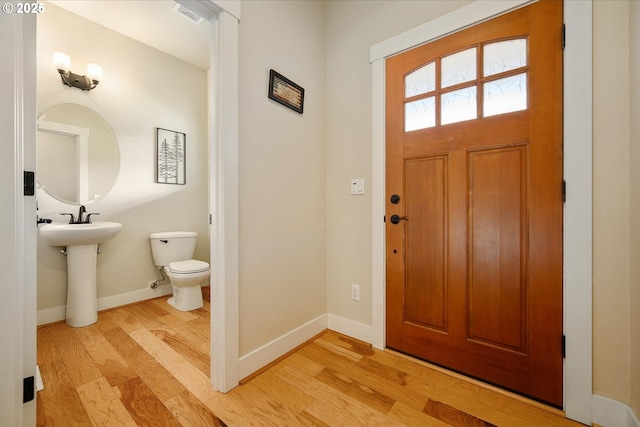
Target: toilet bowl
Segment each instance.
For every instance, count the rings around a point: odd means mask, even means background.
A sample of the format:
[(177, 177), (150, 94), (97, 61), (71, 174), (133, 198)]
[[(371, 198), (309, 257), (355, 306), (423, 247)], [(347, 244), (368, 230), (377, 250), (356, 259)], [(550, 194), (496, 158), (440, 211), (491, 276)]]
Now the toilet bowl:
[(164, 267), (165, 274), (170, 278), (173, 291), (173, 296), (169, 298), (167, 302), (175, 308), (181, 311), (190, 311), (203, 307), (203, 301), (201, 285), (210, 275), (208, 263), (196, 260), (187, 260), (183, 261), (173, 262)]
[(210, 274), (209, 266), (207, 262), (192, 259), (195, 249), (195, 244), (197, 236), (195, 232), (180, 231), (176, 232), (166, 232), (154, 233), (150, 235), (152, 253), (155, 264), (171, 281), (173, 295), (168, 299), (168, 303), (178, 310), (183, 311), (189, 311), (197, 309), (203, 306), (203, 302), (201, 285), (207, 280)]

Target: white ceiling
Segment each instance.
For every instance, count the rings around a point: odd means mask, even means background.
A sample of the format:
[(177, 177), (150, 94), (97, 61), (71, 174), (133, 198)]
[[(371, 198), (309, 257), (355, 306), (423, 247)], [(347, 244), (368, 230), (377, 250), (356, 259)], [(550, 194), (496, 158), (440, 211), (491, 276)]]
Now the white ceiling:
[(48, 0), (53, 4), (143, 43), (204, 69), (209, 69), (209, 40), (210, 24), (206, 21), (197, 25), (172, 9), (176, 3), (171, 0)]

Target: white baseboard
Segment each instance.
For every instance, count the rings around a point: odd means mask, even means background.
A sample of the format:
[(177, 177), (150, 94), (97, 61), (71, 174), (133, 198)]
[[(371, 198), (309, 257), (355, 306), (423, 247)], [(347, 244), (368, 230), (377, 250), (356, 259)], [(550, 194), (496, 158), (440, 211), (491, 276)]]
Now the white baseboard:
[(371, 344), (373, 341), (371, 325), (368, 325), (338, 316), (330, 314), (328, 314), (328, 329)]
[(640, 427), (640, 421), (629, 406), (625, 404), (612, 399), (597, 395), (592, 395), (592, 419), (593, 423), (598, 424), (604, 427)]
[[(170, 284), (159, 285), (156, 289), (147, 288), (122, 294), (98, 298), (98, 309), (99, 311), (117, 307), (154, 298), (171, 294), (173, 289)], [(66, 316), (66, 310), (65, 306), (51, 308), (37, 311), (37, 324), (42, 325), (65, 320)]]
[(292, 350), (326, 329), (327, 329), (327, 315), (322, 315), (316, 318), (278, 338), (247, 354), (239, 358), (238, 367), (239, 378), (245, 378)]
[(62, 320), (66, 318), (65, 306), (64, 306), (40, 310), (37, 313), (37, 324), (38, 326), (56, 322)]

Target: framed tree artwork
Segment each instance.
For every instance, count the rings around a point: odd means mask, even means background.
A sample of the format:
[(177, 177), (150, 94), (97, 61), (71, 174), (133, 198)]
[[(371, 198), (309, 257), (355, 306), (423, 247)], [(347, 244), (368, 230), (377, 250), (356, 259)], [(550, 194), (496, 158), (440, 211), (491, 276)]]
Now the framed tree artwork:
[(156, 138), (157, 162), (156, 182), (166, 184), (175, 184), (184, 185), (186, 182), (186, 134), (161, 128), (157, 128)]

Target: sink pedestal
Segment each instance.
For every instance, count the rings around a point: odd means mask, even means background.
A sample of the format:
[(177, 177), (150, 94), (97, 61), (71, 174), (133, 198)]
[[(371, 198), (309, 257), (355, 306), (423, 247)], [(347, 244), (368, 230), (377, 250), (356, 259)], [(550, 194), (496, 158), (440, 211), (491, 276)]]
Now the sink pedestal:
[(96, 322), (98, 318), (97, 309), (97, 301), (96, 272), (98, 244), (88, 244), (67, 247), (67, 292), (66, 315), (66, 322), (69, 326), (76, 327), (82, 327), (90, 325)]
[(40, 235), (51, 246), (66, 246), (67, 262), (67, 291), (66, 320), (67, 324), (73, 327), (81, 327), (90, 325), (97, 321), (97, 298), (96, 277), (98, 245), (114, 238), (122, 228), (122, 224), (113, 222), (94, 222), (96, 223), (66, 224), (46, 224), (40, 228)]

